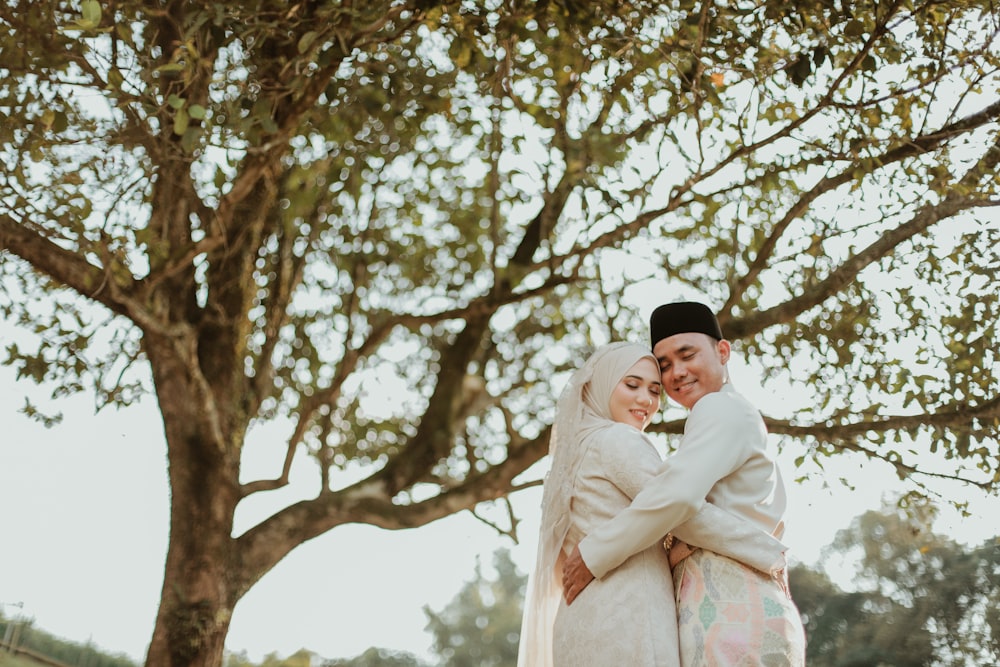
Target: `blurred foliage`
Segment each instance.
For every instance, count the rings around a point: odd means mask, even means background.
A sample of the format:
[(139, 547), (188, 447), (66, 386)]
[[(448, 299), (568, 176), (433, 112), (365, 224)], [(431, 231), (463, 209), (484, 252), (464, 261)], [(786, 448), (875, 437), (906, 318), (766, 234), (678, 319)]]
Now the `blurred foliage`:
[(505, 667), (516, 664), (527, 576), (519, 572), (506, 549), (500, 549), (494, 553), (495, 578), (484, 577), (478, 562), (474, 578), (465, 584), (453, 600), (443, 610), (435, 611), (425, 607), (428, 618), (427, 630), (435, 637), (431, 648), (439, 658), (441, 667)]
[(806, 623), (808, 664), (818, 667), (883, 664), (904, 667), (972, 667), (1000, 662), (1000, 538), (993, 538), (976, 547), (966, 547), (932, 531), (933, 511), (926, 505), (915, 513), (885, 506), (882, 511), (870, 511), (855, 519), (849, 528), (839, 532), (826, 554), (828, 564), (839, 563), (838, 571), (857, 569), (848, 589), (837, 587), (823, 569), (798, 565), (790, 571), (792, 592)]
[(0, 667), (38, 667), (38, 662), (29, 658), (15, 656), (14, 653), (0, 652)]
[(251, 661), (245, 652), (232, 653), (227, 651), (223, 663), (224, 667), (310, 667), (319, 659), (317, 655), (305, 649), (302, 649), (285, 658), (280, 657), (276, 652), (266, 655), (259, 664)]
[[(14, 647), (29, 650), (65, 664), (83, 667), (136, 667), (137, 663), (124, 654), (110, 652), (99, 649), (90, 642), (82, 643), (63, 639), (35, 627), (33, 621), (16, 615), (9, 617), (0, 612), (0, 639), (10, 638)], [(27, 657), (18, 657), (14, 653), (0, 649), (0, 665), (7, 667), (36, 667), (40, 664)]]
[(409, 653), (392, 651), (384, 649), (371, 648), (355, 658), (327, 660), (321, 663), (321, 667), (429, 667)]

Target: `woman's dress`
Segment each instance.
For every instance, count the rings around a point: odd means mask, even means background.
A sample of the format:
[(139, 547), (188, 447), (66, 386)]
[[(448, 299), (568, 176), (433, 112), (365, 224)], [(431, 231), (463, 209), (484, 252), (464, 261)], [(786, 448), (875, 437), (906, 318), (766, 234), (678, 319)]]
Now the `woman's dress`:
[[(569, 607), (562, 601), (557, 613), (554, 630), (553, 651), (555, 667), (676, 667), (680, 665), (673, 584), (666, 552), (659, 543), (634, 555), (602, 579), (592, 581)], [(633, 428), (620, 424), (591, 436), (583, 443), (588, 449), (580, 467), (572, 508), (572, 522), (563, 551), (567, 556), (583, 536), (624, 509), (646, 481), (655, 476), (662, 462), (653, 445)]]

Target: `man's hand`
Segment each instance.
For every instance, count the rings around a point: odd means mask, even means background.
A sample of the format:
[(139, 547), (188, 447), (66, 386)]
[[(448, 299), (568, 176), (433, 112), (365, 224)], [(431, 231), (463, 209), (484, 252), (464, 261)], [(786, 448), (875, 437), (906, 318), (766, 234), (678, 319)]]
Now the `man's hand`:
[(571, 604), (584, 588), (595, 578), (583, 560), (577, 545), (573, 550), (570, 556), (563, 564), (563, 576), (562, 580), (563, 592), (567, 605)]

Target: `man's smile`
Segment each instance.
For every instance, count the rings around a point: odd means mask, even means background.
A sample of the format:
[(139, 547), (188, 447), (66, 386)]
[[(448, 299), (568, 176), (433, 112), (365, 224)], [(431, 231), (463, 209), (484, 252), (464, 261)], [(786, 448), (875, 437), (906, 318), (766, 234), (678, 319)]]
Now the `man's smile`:
[(674, 391), (678, 393), (684, 393), (690, 390), (697, 384), (697, 380), (691, 380), (686, 382), (677, 384), (674, 387)]

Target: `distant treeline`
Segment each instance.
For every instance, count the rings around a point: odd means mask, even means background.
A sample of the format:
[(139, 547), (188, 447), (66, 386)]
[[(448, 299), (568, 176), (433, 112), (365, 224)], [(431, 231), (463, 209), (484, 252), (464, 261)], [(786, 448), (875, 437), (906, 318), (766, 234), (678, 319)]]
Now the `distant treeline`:
[(124, 654), (108, 654), (88, 643), (84, 644), (59, 638), (34, 627), (30, 621), (6, 617), (0, 612), (0, 642), (5, 638), (10, 638), (14, 647), (26, 649), (71, 667), (139, 667), (137, 663)]

